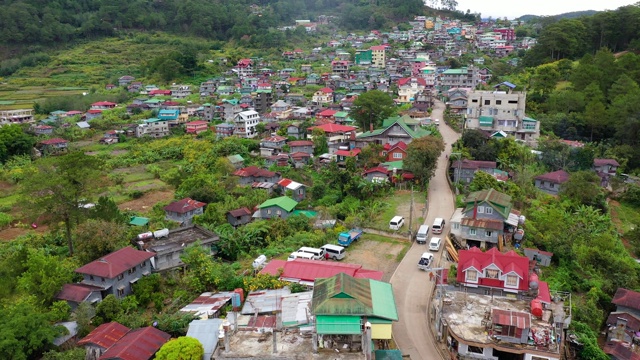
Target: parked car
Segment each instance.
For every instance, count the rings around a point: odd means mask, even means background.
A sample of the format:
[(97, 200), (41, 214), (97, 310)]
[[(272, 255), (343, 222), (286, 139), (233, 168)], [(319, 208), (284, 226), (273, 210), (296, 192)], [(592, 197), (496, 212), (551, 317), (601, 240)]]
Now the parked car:
[(433, 237), (435, 238), (431, 238), (429, 245), (429, 250), (432, 251), (439, 251), (441, 244), (441, 238)]
[(426, 270), (430, 269), (433, 262), (434, 257), (432, 253), (426, 252), (424, 253), (423, 253), (420, 259), (418, 264), (418, 268), (422, 270)]

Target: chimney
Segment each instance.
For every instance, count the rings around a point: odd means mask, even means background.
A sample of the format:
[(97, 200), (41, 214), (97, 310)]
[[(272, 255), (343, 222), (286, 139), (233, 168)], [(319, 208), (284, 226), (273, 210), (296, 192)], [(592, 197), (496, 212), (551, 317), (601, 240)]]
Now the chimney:
[(476, 220), (477, 214), (477, 201), (474, 201), (473, 217), (474, 220)]

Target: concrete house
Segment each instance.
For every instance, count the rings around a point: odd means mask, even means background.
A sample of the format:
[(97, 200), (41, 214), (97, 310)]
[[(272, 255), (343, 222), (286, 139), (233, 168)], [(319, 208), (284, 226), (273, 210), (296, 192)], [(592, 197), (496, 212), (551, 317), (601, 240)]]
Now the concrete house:
[[(470, 193), (465, 200), (465, 207), (462, 211), (462, 218), (460, 224), (461, 236), (469, 247), (475, 246), (482, 248), (498, 246), (498, 241), (504, 237), (505, 224), (513, 226), (517, 226), (518, 222), (518, 217), (511, 214), (512, 205), (510, 196), (491, 189)], [(452, 227), (456, 225), (452, 223)]]
[(127, 75), (126, 75), (119, 78), (118, 81), (119, 86), (126, 86), (133, 82), (135, 79), (135, 77)]
[(201, 202), (194, 200), (190, 198), (187, 198), (171, 203), (163, 208), (165, 212), (165, 219), (178, 222), (183, 225), (190, 225), (194, 216), (203, 214), (206, 203)]
[(154, 257), (156, 253), (136, 250), (131, 247), (125, 247), (87, 264), (75, 270), (75, 272), (83, 276), (81, 284), (93, 286), (100, 288), (102, 297), (103, 298), (110, 294), (120, 299), (128, 295), (132, 292), (132, 284), (136, 282), (142, 277), (151, 273), (152, 267), (150, 259)]
[(285, 219), (289, 217), (295, 208), (298, 203), (294, 200), (289, 197), (285, 196), (281, 196), (281, 197), (270, 199), (264, 202), (258, 206), (259, 210), (260, 218), (264, 219), (277, 218), (281, 218)]
[(252, 138), (258, 135), (256, 129), (256, 125), (261, 122), (262, 122), (260, 116), (257, 111), (251, 110), (246, 110), (248, 111), (243, 111), (235, 115), (233, 122), (235, 123), (234, 135), (245, 138)]
[(326, 87), (315, 92), (312, 97), (312, 101), (317, 104), (332, 103), (333, 101), (333, 95), (334, 91), (330, 88)]
[(387, 162), (396, 161), (401, 161), (405, 159), (407, 155), (407, 145), (402, 141), (392, 144), (387, 143), (383, 147), (382, 154), (380, 155), (385, 156)]
[(492, 175), (497, 167), (496, 162), (492, 161), (483, 161), (463, 159), (462, 161), (458, 160), (452, 163), (451, 168), (453, 171), (453, 181), (456, 183), (462, 182), (463, 183), (469, 183), (473, 180), (474, 176), (477, 171), (482, 171)]
[(264, 139), (260, 143), (260, 151), (262, 156), (270, 156), (276, 153), (281, 151), (287, 140), (285, 137), (274, 134)]
[(281, 189), (283, 194), (285, 194), (290, 191), (291, 193), (291, 197), (296, 201), (300, 202), (306, 198), (306, 192), (307, 186), (289, 179), (284, 178), (277, 182)]
[(250, 222), (252, 218), (252, 214), (250, 210), (245, 207), (237, 209), (227, 212), (226, 217), (228, 222), (235, 227), (246, 224)]
[(306, 140), (298, 140), (296, 141), (292, 141), (287, 144), (290, 148), (290, 153), (303, 152), (312, 155), (314, 150), (314, 145), (312, 141)]
[(535, 187), (549, 194), (554, 195), (558, 195), (562, 185), (569, 180), (570, 174), (563, 170), (559, 170), (552, 172), (543, 174), (535, 177)]
[(363, 172), (363, 175), (368, 182), (379, 183), (385, 183), (389, 181), (390, 171), (386, 167), (378, 166), (367, 170)]
[(192, 225), (170, 230), (166, 236), (145, 238), (137, 241), (138, 249), (153, 253), (154, 272), (160, 272), (184, 266), (181, 257), (186, 247), (198, 241), (207, 254), (212, 255), (216, 254), (216, 243), (220, 240), (218, 235), (198, 225)]
[(304, 152), (294, 152), (289, 154), (289, 156), (294, 167), (295, 168), (302, 168), (310, 163), (311, 159), (311, 154)]
[(250, 185), (256, 182), (260, 183), (267, 182), (272, 183), (276, 183), (281, 178), (279, 173), (259, 168), (255, 166), (250, 166), (238, 170), (233, 173), (234, 176), (239, 176), (239, 185)]
[(597, 173), (610, 176), (615, 175), (617, 170), (620, 165), (615, 159), (594, 159), (593, 167), (594, 171), (599, 172)]
[(632, 351), (631, 345), (637, 337), (637, 333), (640, 328), (640, 293), (628, 289), (618, 288), (611, 303), (616, 306), (616, 310), (610, 313), (607, 319), (606, 339), (607, 341), (604, 347), (604, 351), (613, 359), (632, 359), (636, 360), (640, 359), (640, 353)]

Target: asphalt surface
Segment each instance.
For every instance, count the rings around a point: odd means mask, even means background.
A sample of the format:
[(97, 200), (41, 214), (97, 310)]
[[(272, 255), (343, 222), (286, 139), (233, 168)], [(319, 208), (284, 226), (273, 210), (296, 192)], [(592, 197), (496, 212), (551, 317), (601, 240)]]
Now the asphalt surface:
[[(393, 324), (393, 335), (397, 345), (404, 355), (409, 355), (411, 359), (419, 360), (443, 359), (436, 345), (435, 340), (430, 329), (430, 322), (428, 310), (430, 307), (429, 300), (435, 282), (429, 280), (429, 275), (417, 267), (421, 254), (428, 251), (428, 240), (426, 245), (414, 243), (397, 268), (391, 279), (399, 315), (399, 321)], [(445, 149), (438, 161), (436, 172), (429, 185), (428, 194), (428, 210), (425, 223), (431, 227), (435, 218), (440, 217), (445, 219), (446, 223), (445, 229), (442, 235), (435, 235), (430, 232), (429, 237), (443, 237), (449, 230), (448, 222), (454, 211), (454, 198), (447, 181), (447, 175), (448, 157), (451, 151), (451, 145), (459, 138), (459, 134), (455, 132), (444, 123), (443, 112), (446, 106), (441, 102), (437, 101), (430, 119), (439, 119), (440, 123), (439, 128), (445, 143)], [(441, 266), (444, 241), (439, 250), (435, 255), (435, 262), (432, 268)]]

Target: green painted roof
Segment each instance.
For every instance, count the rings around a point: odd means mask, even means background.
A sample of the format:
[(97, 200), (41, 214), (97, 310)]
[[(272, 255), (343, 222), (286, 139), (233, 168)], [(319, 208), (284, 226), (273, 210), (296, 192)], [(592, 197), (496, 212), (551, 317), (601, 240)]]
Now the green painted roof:
[(317, 212), (316, 211), (304, 210), (294, 210), (292, 213), (292, 215), (304, 215), (310, 218), (312, 218), (317, 216)]
[(294, 200), (286, 196), (281, 196), (281, 197), (270, 199), (266, 201), (259, 205), (260, 209), (272, 206), (277, 206), (288, 212), (292, 211), (298, 203)]
[(414, 139), (429, 135), (431, 135), (431, 131), (421, 128), (414, 130), (408, 125), (416, 125), (420, 122), (407, 116), (401, 117), (396, 117), (388, 118), (383, 121), (383, 128), (368, 132), (360, 134), (357, 138), (363, 138), (380, 135), (381, 134), (396, 123), (401, 126), (410, 137)]
[(146, 123), (150, 123), (161, 122), (168, 121), (166, 120), (155, 118), (149, 118), (151, 119), (142, 120)]
[(232, 163), (240, 162), (244, 162), (244, 158), (240, 155), (238, 154), (234, 154), (236, 155), (231, 155), (227, 156), (227, 159)]
[(164, 100), (153, 98), (155, 99), (151, 99), (144, 101), (144, 103), (149, 104), (155, 104), (164, 102)]
[(448, 75), (458, 75), (467, 74), (467, 68), (462, 68), (458, 69), (449, 69), (443, 72), (443, 74)]
[(350, 316), (324, 316), (320, 315), (316, 317), (316, 330), (318, 334), (328, 334), (355, 335), (361, 333), (361, 321), (360, 317)]
[(134, 216), (135, 217), (131, 217), (131, 219), (129, 223), (129, 225), (140, 226), (144, 226), (148, 224), (149, 220), (149, 219), (144, 217), (140, 217)]
[(343, 273), (341, 273), (329, 278), (315, 279), (312, 303), (312, 312), (316, 315), (325, 315), (372, 316), (390, 320), (399, 320), (393, 292), (391, 284), (375, 280), (362, 278), (355, 278)]
[(334, 116), (334, 117), (338, 117), (343, 118), (341, 117), (346, 117), (348, 116), (348, 112), (344, 112), (340, 111), (342, 112), (337, 112)]
[(499, 192), (492, 188), (491, 189), (474, 192), (469, 194), (465, 200), (465, 204), (466, 204), (464, 212), (471, 210), (477, 204), (486, 203), (492, 207), (506, 219), (509, 215), (512, 205), (511, 200), (511, 196)]
[(380, 164), (383, 166), (387, 167), (387, 169), (391, 169), (395, 168), (399, 170), (402, 170), (403, 168), (403, 161), (401, 160), (397, 161), (387, 162)]
[(529, 117), (525, 117), (524, 116), (523, 121), (536, 122), (537, 122), (537, 120)]

